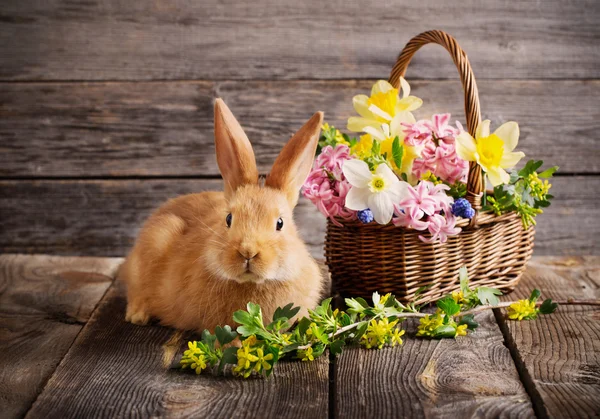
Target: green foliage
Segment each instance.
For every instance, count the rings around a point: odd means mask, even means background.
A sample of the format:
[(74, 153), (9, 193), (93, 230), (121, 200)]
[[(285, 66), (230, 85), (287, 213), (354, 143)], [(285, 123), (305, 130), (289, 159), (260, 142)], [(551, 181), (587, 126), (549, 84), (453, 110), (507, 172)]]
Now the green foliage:
[(509, 184), (499, 185), (494, 188), (493, 196), (488, 196), (484, 210), (488, 210), (492, 211), (497, 215), (510, 211), (514, 211), (518, 213), (522, 220), (524, 228), (528, 228), (532, 225), (536, 224), (535, 217), (543, 212), (543, 208), (550, 206), (550, 202), (553, 196), (548, 193), (551, 186), (547, 180), (543, 180), (551, 177), (559, 167), (555, 166), (538, 173), (537, 170), (543, 165), (543, 161), (538, 161), (530, 160), (521, 170), (512, 172), (510, 176), (510, 180)]
[(338, 144), (344, 144), (350, 147), (354, 146), (357, 142), (357, 139), (350, 137), (346, 134), (342, 133), (333, 126), (328, 125), (330, 124), (325, 123), (322, 127), (321, 133), (317, 147), (316, 155), (319, 155), (324, 147), (329, 146), (334, 148)]
[(402, 167), (402, 162), (404, 151), (403, 147), (400, 143), (399, 137), (397, 136), (396, 136), (393, 141), (392, 146), (392, 154), (393, 160), (395, 164), (398, 168)]
[[(461, 268), (458, 273), (460, 280), (460, 290), (438, 300), (436, 313), (421, 314), (419, 305), (401, 303), (391, 294), (381, 295), (375, 292), (370, 303), (362, 298), (346, 298), (346, 311), (334, 309), (330, 298), (324, 300), (304, 317), (292, 324), (300, 309), (291, 303), (276, 309), (271, 322), (265, 325), (261, 307), (251, 302), (247, 304), (246, 310), (239, 310), (232, 315), (238, 325), (235, 331), (229, 326), (217, 326), (214, 335), (207, 330), (202, 333), (200, 341), (189, 342), (180, 363), (181, 368), (194, 370), (198, 374), (207, 369), (219, 374), (229, 369), (237, 376), (247, 378), (253, 375), (269, 376), (279, 360), (285, 357), (293, 357), (303, 362), (311, 362), (328, 351), (334, 355), (339, 355), (345, 346), (352, 345), (381, 349), (386, 346), (402, 345), (405, 332), (401, 326), (406, 317), (420, 317), (416, 335), (420, 337), (439, 339), (463, 336), (479, 327), (472, 311), (486, 309), (497, 304), (500, 291), (487, 287), (471, 288), (466, 268)], [(540, 292), (534, 289), (529, 299), (516, 301), (509, 306), (509, 318), (518, 320), (535, 319), (539, 313), (546, 314), (556, 311), (557, 304), (548, 299), (537, 309)], [(237, 339), (241, 340), (236, 347), (231, 344)]]

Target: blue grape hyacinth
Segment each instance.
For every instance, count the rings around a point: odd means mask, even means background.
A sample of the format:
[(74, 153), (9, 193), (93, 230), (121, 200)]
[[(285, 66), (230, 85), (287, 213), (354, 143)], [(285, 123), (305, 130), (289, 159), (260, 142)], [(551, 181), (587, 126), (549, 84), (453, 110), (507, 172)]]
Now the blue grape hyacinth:
[(457, 216), (464, 218), (471, 219), (475, 215), (475, 211), (471, 206), (470, 202), (464, 198), (458, 198), (452, 205), (452, 213)]
[(367, 209), (358, 211), (357, 214), (358, 219), (362, 222), (362, 223), (367, 224), (373, 221), (374, 217), (372, 212), (368, 207)]

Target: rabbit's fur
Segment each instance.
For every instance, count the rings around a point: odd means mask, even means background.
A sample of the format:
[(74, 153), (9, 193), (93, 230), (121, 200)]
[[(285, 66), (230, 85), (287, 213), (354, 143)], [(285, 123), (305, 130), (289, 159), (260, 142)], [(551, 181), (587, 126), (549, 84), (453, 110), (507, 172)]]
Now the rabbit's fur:
[[(300, 188), (310, 171), (318, 140), (323, 117), (321, 112), (315, 114), (289, 141), (278, 156), (271, 172), (261, 187), (252, 146), (239, 124), (222, 100), (217, 99), (215, 105), (215, 140), (217, 160), (225, 185), (225, 192), (206, 192), (182, 196), (170, 200), (157, 210), (145, 223), (133, 248), (121, 270), (121, 275), (128, 285), (126, 320), (136, 324), (147, 324), (151, 318), (158, 318), (164, 325), (198, 331), (232, 323), (232, 312), (244, 308), (249, 301), (260, 304), (266, 319), (271, 318), (275, 309), (291, 302), (302, 307), (299, 315), (304, 315), (319, 302), (323, 285), (320, 269), (299, 237), (292, 216)], [(276, 229), (279, 217), (284, 221), (281, 230)], [(231, 213), (231, 227), (225, 220)]]

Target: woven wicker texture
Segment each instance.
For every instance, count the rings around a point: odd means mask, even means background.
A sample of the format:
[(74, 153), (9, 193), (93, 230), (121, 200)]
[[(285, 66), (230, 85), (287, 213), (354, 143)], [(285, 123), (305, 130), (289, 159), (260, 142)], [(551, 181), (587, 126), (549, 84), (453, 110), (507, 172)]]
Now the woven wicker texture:
[[(430, 244), (422, 242), (418, 236), (427, 233), (390, 225), (383, 226), (375, 223), (346, 222), (339, 220), (343, 228), (328, 221), (325, 249), (326, 260), (332, 277), (333, 292), (345, 296), (370, 297), (373, 292), (386, 293), (391, 292), (401, 301), (429, 302), (459, 288), (458, 269), (467, 265), (472, 286), (486, 285), (510, 291), (516, 286), (533, 251), (534, 228), (524, 229), (519, 216), (513, 212), (499, 216), (481, 210), (481, 198), (484, 187), (484, 181), (478, 165), (473, 161), (469, 168), (467, 187), (467, 197), (476, 211), (476, 216), (471, 220), (461, 219), (456, 225), (464, 229), (460, 234), (450, 237), (447, 242)], [(480, 104), (476, 82), (467, 56), (454, 38), (442, 31), (427, 31), (411, 39), (400, 54), (390, 74), (389, 82), (398, 89), (400, 77), (404, 75), (411, 59), (417, 50), (429, 43), (436, 43), (446, 48), (457, 67), (463, 87), (468, 131), (474, 136), (477, 127), (481, 120)], [(427, 289), (416, 296), (417, 290)]]

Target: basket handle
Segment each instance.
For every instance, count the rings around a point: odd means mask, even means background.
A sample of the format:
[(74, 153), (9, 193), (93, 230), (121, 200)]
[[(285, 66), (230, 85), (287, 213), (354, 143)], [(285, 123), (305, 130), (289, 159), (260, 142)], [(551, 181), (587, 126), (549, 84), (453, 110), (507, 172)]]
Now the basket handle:
[[(455, 38), (440, 30), (432, 30), (420, 34), (411, 39), (400, 53), (389, 77), (389, 81), (392, 86), (399, 89), (400, 78), (405, 75), (408, 65), (416, 51), (428, 43), (435, 43), (444, 47), (450, 54), (459, 72), (464, 92), (465, 109), (468, 132), (475, 138), (475, 132), (481, 120), (481, 113), (477, 86), (473, 72), (466, 54), (461, 48)], [(470, 162), (467, 186), (467, 198), (477, 212), (481, 208), (481, 196), (484, 188), (482, 172), (476, 162)], [(476, 216), (471, 221), (471, 225), (476, 224)]]

